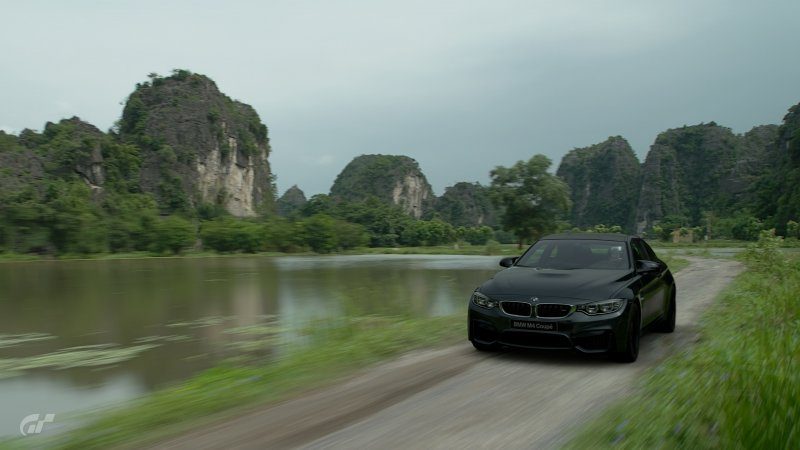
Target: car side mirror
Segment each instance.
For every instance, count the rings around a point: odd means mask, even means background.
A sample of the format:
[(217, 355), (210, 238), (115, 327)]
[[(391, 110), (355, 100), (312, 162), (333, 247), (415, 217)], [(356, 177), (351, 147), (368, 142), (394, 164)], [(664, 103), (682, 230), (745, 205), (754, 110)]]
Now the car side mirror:
[(507, 258), (503, 258), (500, 262), (499, 265), (503, 267), (510, 267), (517, 261), (518, 257), (505, 257)]
[(638, 273), (650, 273), (657, 272), (661, 269), (661, 265), (657, 262), (648, 260), (639, 260), (636, 265), (636, 269)]

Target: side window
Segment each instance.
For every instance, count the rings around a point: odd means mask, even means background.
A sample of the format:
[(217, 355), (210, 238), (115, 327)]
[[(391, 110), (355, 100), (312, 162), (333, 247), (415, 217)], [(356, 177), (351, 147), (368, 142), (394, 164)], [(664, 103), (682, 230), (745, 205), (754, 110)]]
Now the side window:
[(640, 240), (635, 239), (631, 241), (631, 246), (633, 251), (634, 257), (636, 261), (649, 259), (647, 254), (642, 245)]
[(641, 242), (644, 248), (648, 255), (648, 259), (655, 261), (659, 260), (654, 250), (649, 245), (647, 242), (642, 240)]

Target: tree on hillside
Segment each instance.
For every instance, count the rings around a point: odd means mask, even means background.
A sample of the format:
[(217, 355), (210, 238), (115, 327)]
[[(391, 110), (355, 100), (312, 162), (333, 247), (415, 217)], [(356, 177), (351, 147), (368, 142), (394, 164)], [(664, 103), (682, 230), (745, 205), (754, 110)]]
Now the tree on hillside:
[(501, 219), (503, 228), (516, 234), (520, 249), (524, 240), (531, 238), (537, 238), (556, 229), (558, 219), (569, 212), (571, 205), (568, 186), (563, 180), (547, 172), (552, 160), (543, 155), (536, 155), (527, 161), (519, 161), (510, 168), (499, 166), (491, 171), (491, 195), (495, 203), (504, 207)]

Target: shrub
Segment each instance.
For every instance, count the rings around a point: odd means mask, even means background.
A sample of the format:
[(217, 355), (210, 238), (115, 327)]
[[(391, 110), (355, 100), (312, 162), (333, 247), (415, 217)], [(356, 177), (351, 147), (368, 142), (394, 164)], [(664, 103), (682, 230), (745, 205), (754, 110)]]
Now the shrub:
[(162, 253), (166, 251), (170, 251), (174, 254), (179, 254), (184, 249), (193, 245), (196, 239), (195, 226), (189, 221), (183, 218), (176, 216), (169, 216), (161, 220), (156, 221), (153, 232), (153, 249), (157, 252)]

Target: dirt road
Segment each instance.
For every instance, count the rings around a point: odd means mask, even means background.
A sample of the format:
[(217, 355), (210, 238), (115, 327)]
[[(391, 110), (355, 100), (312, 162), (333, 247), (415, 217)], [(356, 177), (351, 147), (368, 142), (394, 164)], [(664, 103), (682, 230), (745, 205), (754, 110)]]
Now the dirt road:
[(700, 313), (742, 268), (734, 261), (692, 259), (692, 265), (676, 275), (678, 308), (676, 333), (669, 335), (653, 333), (643, 335), (639, 360), (632, 364), (617, 364), (604, 359), (559, 352), (510, 352), (488, 355), (475, 352), (469, 343), (441, 350), (414, 353), (378, 367), (341, 384), (253, 412), (237, 419), (216, 424), (159, 444), (155, 448), (343, 448), (555, 448), (570, 437), (578, 425), (630, 390), (641, 371), (656, 364), (670, 353), (691, 344), (696, 335), (696, 325)]

